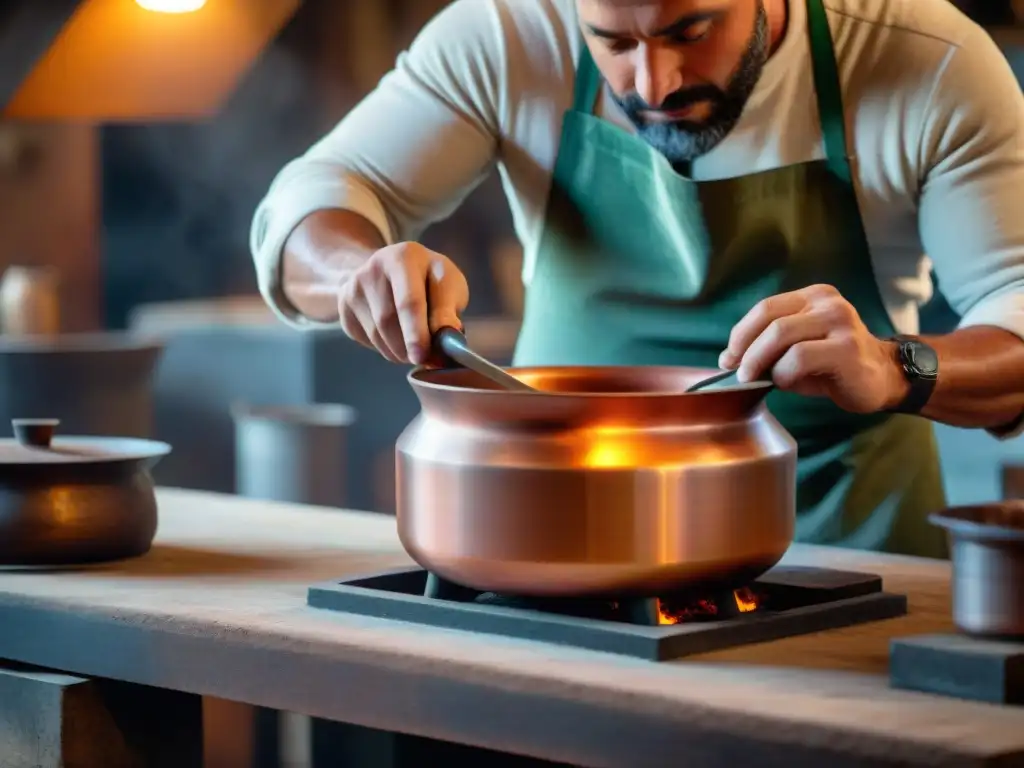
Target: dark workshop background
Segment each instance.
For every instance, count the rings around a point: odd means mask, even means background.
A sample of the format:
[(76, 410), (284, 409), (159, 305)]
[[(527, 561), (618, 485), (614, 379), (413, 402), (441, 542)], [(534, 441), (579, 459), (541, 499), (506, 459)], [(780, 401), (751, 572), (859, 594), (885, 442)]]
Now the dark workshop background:
[[(160, 333), (168, 346), (155, 381), (156, 436), (173, 443), (174, 454), (158, 468), (158, 480), (169, 485), (235, 491), (231, 403), (238, 401), (285, 404), (340, 400), (355, 407), (360, 415), (348, 445), (346, 504), (388, 512), (393, 507), (393, 447), (395, 437), (418, 410), (399, 369), (375, 359), (336, 334), (306, 336), (279, 327), (258, 301), (248, 244), (249, 225), (254, 208), (278, 170), (331, 128), (377, 81), (445, 0), (305, 0), (287, 25), (265, 49), (212, 119), (190, 123), (99, 125), (65, 122), (0, 126), (0, 264), (47, 264), (58, 268), (70, 290), (64, 292), (64, 331), (141, 329)], [(499, 357), (511, 349), (521, 298), (517, 267), (522, 256), (512, 233), (508, 207), (496, 178), (490, 179), (452, 218), (427, 232), (427, 244), (452, 256), (466, 270), (474, 293), (468, 316)], [(953, 501), (980, 500), (997, 496), (1001, 464), (1024, 456), (1021, 440), (999, 443), (982, 434), (940, 429), (947, 479)], [(990, 29), (1019, 73), (1024, 74), (1024, 35), (1011, 1), (959, 2)], [(3, 162), (8, 133), (33, 146), (33, 161), (23, 167)], [(926, 314), (931, 328), (951, 327), (957, 321), (939, 297)]]

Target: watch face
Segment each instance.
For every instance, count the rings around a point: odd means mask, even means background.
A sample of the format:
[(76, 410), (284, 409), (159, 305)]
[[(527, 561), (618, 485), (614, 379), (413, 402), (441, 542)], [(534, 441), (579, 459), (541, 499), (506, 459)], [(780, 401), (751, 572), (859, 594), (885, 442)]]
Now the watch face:
[(937, 377), (938, 372), (938, 357), (934, 350), (929, 346), (920, 342), (911, 342), (905, 345), (906, 360), (918, 375), (927, 378)]

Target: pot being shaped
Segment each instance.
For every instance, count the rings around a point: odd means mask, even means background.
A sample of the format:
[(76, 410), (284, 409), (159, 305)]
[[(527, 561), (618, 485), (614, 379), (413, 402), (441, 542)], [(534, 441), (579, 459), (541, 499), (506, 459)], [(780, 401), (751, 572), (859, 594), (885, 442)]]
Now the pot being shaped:
[(417, 563), (445, 579), (478, 590), (518, 596), (657, 596), (700, 588), (740, 586), (777, 564), (792, 542), (795, 527), (796, 443), (763, 404), (770, 385), (754, 384), (684, 395), (686, 387), (714, 371), (682, 368), (516, 368), (509, 371), (541, 392), (504, 392), (468, 370), (416, 370), (409, 377), (423, 409), (397, 442), (397, 522), (402, 545)]

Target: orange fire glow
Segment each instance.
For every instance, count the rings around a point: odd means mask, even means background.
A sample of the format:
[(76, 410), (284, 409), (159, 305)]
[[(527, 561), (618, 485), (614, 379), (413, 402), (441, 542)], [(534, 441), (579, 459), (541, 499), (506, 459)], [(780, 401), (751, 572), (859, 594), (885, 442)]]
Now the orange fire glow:
[(757, 597), (750, 588), (743, 588), (733, 592), (737, 607), (741, 613), (751, 612), (757, 609), (759, 605)]
[[(659, 604), (659, 625), (675, 625), (694, 618), (718, 615), (718, 607), (713, 600), (706, 599), (697, 601), (684, 607), (680, 610), (668, 610), (663, 604)], [(741, 588), (733, 593), (736, 607), (740, 613), (747, 613), (755, 611), (759, 605), (757, 597), (750, 588)]]

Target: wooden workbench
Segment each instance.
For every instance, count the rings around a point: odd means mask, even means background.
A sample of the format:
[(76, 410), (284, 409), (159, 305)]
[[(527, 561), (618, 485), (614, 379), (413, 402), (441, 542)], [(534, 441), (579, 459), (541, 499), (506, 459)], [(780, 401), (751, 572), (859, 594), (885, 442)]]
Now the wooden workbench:
[(233, 700), (322, 718), (586, 766), (759, 765), (1014, 765), (1024, 763), (1024, 710), (891, 690), (886, 677), (890, 638), (949, 630), (948, 567), (942, 563), (819, 548), (794, 547), (786, 561), (882, 574), (886, 589), (910, 595), (909, 617), (659, 664), (541, 644), (429, 628), (310, 609), (304, 604), (308, 584), (408, 563), (390, 518), (161, 489), (159, 538), (149, 556), (123, 564), (62, 572), (0, 571), (0, 658), (78, 674)]

